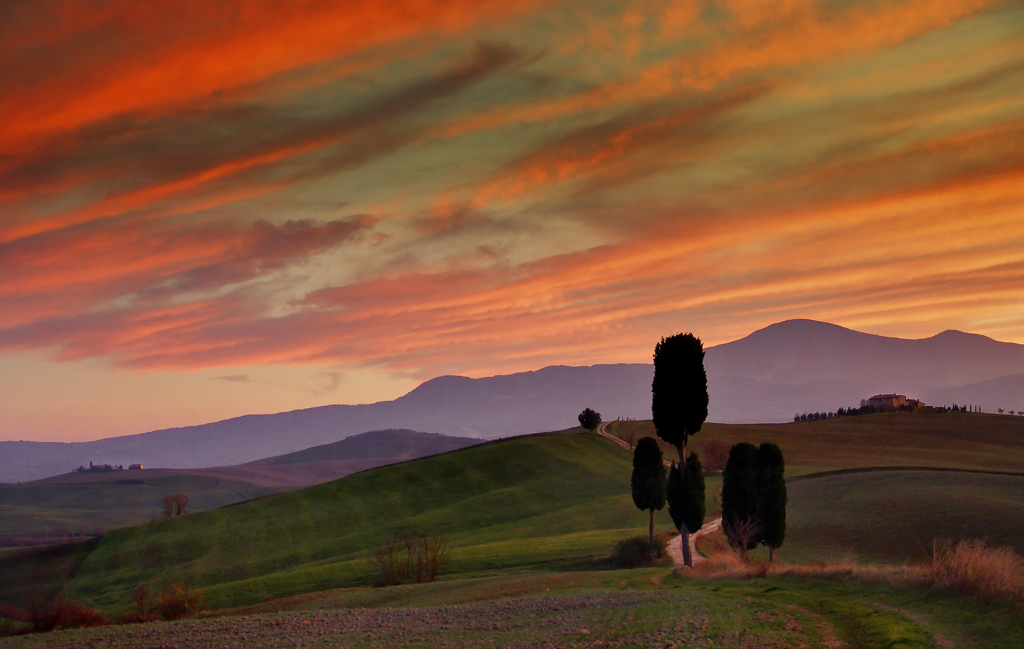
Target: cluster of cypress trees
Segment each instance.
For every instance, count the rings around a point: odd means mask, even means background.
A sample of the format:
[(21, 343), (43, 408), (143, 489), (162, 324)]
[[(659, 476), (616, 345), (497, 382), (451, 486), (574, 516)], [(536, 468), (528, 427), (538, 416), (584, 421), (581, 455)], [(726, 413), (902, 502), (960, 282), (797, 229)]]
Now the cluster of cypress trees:
[[(654, 511), (662, 509), (667, 501), (671, 518), (680, 532), (685, 566), (692, 566), (688, 534), (702, 527), (705, 514), (705, 488), (702, 464), (696, 452), (686, 453), (687, 438), (699, 432), (708, 414), (709, 400), (702, 342), (690, 332), (661, 339), (654, 350), (654, 378), (652, 384), (652, 418), (658, 437), (676, 448), (679, 459), (678, 466), (673, 460), (667, 479), (661, 450), (655, 438), (647, 437), (640, 439), (635, 448), (631, 481), (632, 495), (637, 508), (650, 511), (649, 554), (653, 555)], [(762, 543), (768, 547), (772, 560), (785, 535), (786, 493), (783, 456), (777, 444), (763, 443), (758, 449), (747, 442), (732, 447), (723, 476), (723, 526), (731, 544), (744, 552)]]
[(687, 332), (663, 339), (656, 345), (654, 355), (654, 378), (652, 384), (652, 416), (658, 437), (677, 448), (680, 464), (673, 462), (667, 476), (660, 447), (653, 437), (644, 437), (636, 444), (631, 482), (634, 503), (640, 509), (650, 511), (649, 554), (653, 554), (653, 514), (668, 502), (670, 514), (682, 537), (682, 548), (685, 565), (692, 565), (688, 540), (689, 530), (695, 531), (702, 526), (705, 513), (705, 490), (703, 472), (699, 456), (695, 453), (686, 454), (686, 444), (689, 436), (699, 431), (708, 414), (707, 378), (703, 364), (704, 352), (700, 339)]
[(699, 455), (693, 451), (687, 456), (684, 467), (677, 466), (673, 461), (671, 468), (666, 471), (661, 450), (654, 438), (649, 436), (640, 439), (634, 451), (631, 485), (633, 500), (638, 509), (650, 511), (648, 556), (653, 556), (654, 511), (659, 510), (668, 502), (670, 515), (677, 529), (698, 530), (702, 526), (705, 515), (705, 488), (704, 477)]
[(782, 545), (785, 536), (787, 493), (784, 477), (784, 458), (777, 444), (766, 442), (757, 447), (744, 441), (733, 446), (723, 473), (722, 502), (722, 525), (731, 546), (743, 553), (763, 543), (769, 550), (770, 561), (774, 559), (774, 551)]

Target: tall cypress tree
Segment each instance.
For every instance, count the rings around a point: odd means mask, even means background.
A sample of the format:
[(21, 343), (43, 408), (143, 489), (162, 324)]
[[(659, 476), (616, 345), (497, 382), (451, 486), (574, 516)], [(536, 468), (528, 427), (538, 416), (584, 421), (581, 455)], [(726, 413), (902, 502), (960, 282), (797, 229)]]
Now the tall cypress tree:
[[(679, 458), (678, 469), (681, 473), (677, 490), (669, 490), (668, 498), (671, 507), (675, 498), (682, 498), (684, 502), (679, 502), (680, 511), (685, 511), (692, 496), (686, 494), (687, 482), (686, 446), (689, 436), (699, 432), (708, 414), (709, 400), (702, 342), (690, 332), (664, 338), (656, 345), (654, 353), (654, 376), (652, 384), (652, 417), (658, 436), (676, 448)], [(692, 567), (692, 559), (689, 548), (689, 527), (686, 523), (685, 517), (681, 517), (679, 529), (682, 539), (684, 564)]]
[(662, 510), (666, 501), (666, 474), (661, 450), (655, 438), (647, 436), (640, 439), (634, 449), (633, 470), (631, 480), (631, 486), (633, 501), (637, 508), (650, 511), (648, 556), (653, 559), (654, 510)]
[(758, 494), (757, 513), (761, 527), (761, 543), (769, 549), (770, 562), (774, 562), (774, 551), (780, 547), (785, 539), (787, 492), (784, 477), (784, 459), (780, 448), (774, 443), (764, 442), (757, 449), (757, 490)]

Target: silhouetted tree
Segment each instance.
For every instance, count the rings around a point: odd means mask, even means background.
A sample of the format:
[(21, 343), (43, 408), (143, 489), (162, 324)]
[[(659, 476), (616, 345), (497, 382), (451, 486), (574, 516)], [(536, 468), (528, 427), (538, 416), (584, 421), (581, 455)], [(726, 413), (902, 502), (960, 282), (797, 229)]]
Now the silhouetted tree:
[(761, 530), (761, 543), (768, 548), (770, 562), (774, 561), (774, 553), (782, 544), (785, 538), (787, 493), (784, 477), (784, 459), (780, 448), (775, 443), (765, 442), (757, 448), (757, 473), (756, 488), (758, 493), (757, 504), (757, 514)]
[(656, 440), (652, 437), (643, 437), (637, 442), (633, 460), (633, 470), (631, 480), (631, 487), (633, 502), (639, 510), (650, 510), (648, 557), (653, 558), (654, 530), (654, 511), (663, 509), (666, 501), (666, 474), (661, 450)]
[[(705, 515), (705, 487), (703, 471), (699, 455), (695, 452), (689, 452), (686, 461), (685, 470), (681, 470), (673, 463), (669, 476), (668, 492), (670, 505), (669, 512), (677, 528), (698, 530), (702, 527)], [(688, 538), (681, 541), (688, 543)]]
[(596, 412), (590, 408), (585, 408), (578, 416), (578, 421), (582, 427), (592, 432), (600, 425), (602, 421), (600, 413)]
[[(685, 459), (686, 446), (689, 436), (698, 433), (707, 417), (709, 400), (702, 341), (691, 333), (686, 333), (664, 338), (656, 345), (654, 353), (654, 376), (652, 384), (652, 418), (658, 436), (677, 449), (679, 460), (679, 470), (685, 474), (687, 469)], [(685, 565), (692, 566), (692, 559), (689, 548), (689, 530), (683, 519), (683, 525), (679, 528)], [(667, 497), (671, 508), (675, 497), (684, 497), (681, 490), (670, 491)], [(682, 480), (677, 484), (688, 485), (687, 480)], [(685, 509), (687, 504), (676, 505)]]
[(751, 444), (743, 442), (733, 445), (723, 474), (722, 499), (722, 527), (731, 546), (738, 549), (742, 554), (756, 546), (760, 540), (760, 534), (749, 534), (752, 527), (759, 527), (757, 507), (758, 500), (757, 477), (757, 449)]

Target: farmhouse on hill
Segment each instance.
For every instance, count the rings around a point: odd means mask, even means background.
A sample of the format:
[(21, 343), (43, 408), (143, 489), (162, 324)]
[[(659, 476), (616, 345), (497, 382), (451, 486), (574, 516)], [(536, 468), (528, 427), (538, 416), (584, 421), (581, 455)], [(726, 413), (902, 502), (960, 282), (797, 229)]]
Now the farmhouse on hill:
[(880, 411), (893, 411), (903, 409), (911, 409), (922, 408), (926, 405), (921, 401), (916, 399), (908, 399), (905, 395), (899, 394), (877, 394), (862, 402), (862, 406), (867, 406)]

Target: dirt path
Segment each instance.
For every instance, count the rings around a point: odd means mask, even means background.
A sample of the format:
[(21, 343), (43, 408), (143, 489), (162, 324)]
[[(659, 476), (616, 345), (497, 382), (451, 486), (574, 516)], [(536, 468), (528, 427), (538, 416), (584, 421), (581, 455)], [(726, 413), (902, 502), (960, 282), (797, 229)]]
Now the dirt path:
[[(596, 430), (597, 434), (611, 441), (622, 448), (632, 451), (631, 446), (625, 441), (607, 432), (607, 428), (612, 422), (606, 422), (601, 423)], [(670, 464), (666, 461), (665, 463), (667, 467)]]
[[(707, 559), (696, 550), (696, 541), (703, 536), (714, 532), (721, 528), (721, 518), (717, 518), (704, 524), (701, 529), (690, 535), (689, 540), (692, 560), (695, 565)], [(681, 536), (676, 536), (669, 541), (667, 552), (678, 569), (684, 567), (683, 557), (681, 545)], [(611, 441), (626, 450), (632, 450), (629, 444), (623, 440), (607, 432), (607, 428), (612, 422), (602, 422), (596, 430), (597, 434)], [(670, 460), (664, 460), (665, 466), (671, 466)]]
[[(707, 559), (697, 551), (696, 544), (698, 539), (708, 534), (715, 532), (721, 528), (721, 518), (717, 518), (704, 524), (701, 529), (689, 536), (692, 561), (696, 564), (706, 561)], [(670, 541), (667, 550), (667, 552), (672, 559), (677, 569), (684, 567), (681, 543), (681, 536), (675, 536)]]

